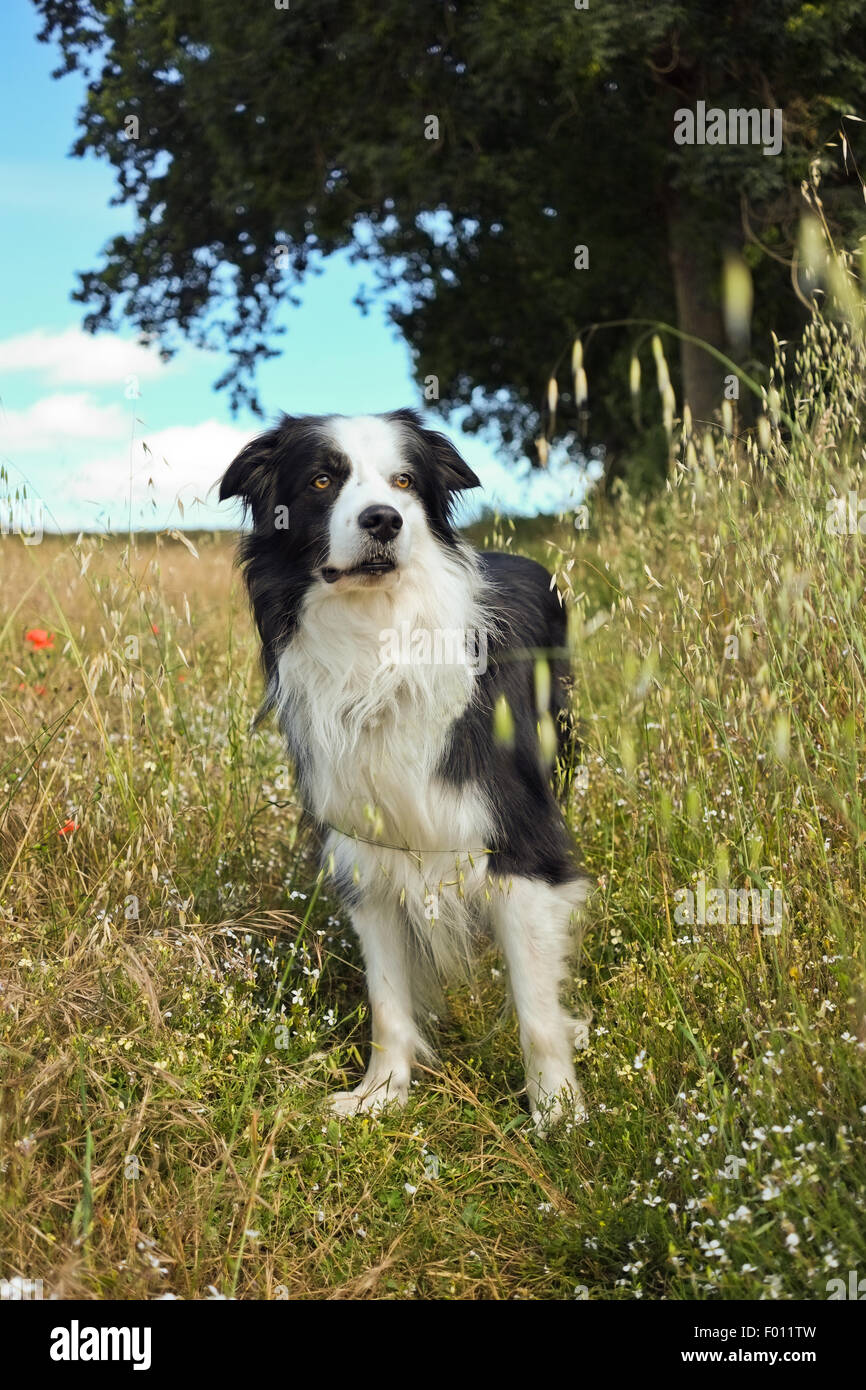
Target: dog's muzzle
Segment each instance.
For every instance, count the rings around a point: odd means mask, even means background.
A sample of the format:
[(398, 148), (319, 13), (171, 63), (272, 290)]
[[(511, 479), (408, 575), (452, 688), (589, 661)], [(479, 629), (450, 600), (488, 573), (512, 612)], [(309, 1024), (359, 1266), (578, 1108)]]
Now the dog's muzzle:
[(333, 584), (340, 578), (356, 575), (383, 575), (396, 569), (397, 564), (393, 549), (393, 542), (403, 526), (403, 518), (395, 508), (387, 504), (377, 504), (366, 507), (358, 516), (358, 525), (367, 540), (366, 553), (353, 566), (342, 570), (332, 566), (323, 566), (321, 574), (326, 583)]

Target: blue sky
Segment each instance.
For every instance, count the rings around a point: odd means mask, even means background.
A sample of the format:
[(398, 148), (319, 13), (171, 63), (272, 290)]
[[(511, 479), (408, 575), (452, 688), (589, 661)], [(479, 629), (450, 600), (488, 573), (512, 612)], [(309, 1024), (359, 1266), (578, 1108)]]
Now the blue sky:
[[(235, 453), (263, 424), (249, 412), (231, 415), (226, 394), (212, 390), (226, 358), (185, 346), (168, 365), (129, 335), (86, 335), (80, 327), (84, 309), (70, 300), (78, 271), (95, 268), (108, 238), (132, 226), (130, 210), (109, 206), (115, 180), (109, 164), (69, 158), (84, 83), (76, 73), (55, 81), (49, 74), (60, 63), (56, 47), (37, 43), (38, 16), (27, 0), (7, 0), (0, 8), (3, 83), (0, 89), (0, 463), (8, 473), (12, 493), (24, 483), (48, 530), (105, 529), (232, 526), (238, 518), (230, 506), (217, 507), (214, 484)], [(257, 381), (265, 414), (318, 412), (367, 413), (423, 403), (411, 377), (409, 351), (388, 323), (381, 302), (365, 317), (351, 301), (361, 283), (371, 284), (370, 272), (337, 255), (301, 288), (301, 306), (285, 310), (281, 355), (260, 367)], [(545, 473), (505, 464), (483, 440), (445, 428), (484, 483), (484, 499), (473, 493), (471, 510), (484, 504), (521, 515), (567, 510), (581, 500), (584, 485), (581, 465), (560, 450)]]

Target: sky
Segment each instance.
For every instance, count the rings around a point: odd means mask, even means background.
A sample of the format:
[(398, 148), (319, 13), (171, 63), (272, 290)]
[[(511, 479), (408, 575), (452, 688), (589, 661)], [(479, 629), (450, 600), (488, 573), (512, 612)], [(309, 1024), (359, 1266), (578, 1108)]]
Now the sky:
[[(409, 353), (378, 300), (366, 317), (352, 301), (361, 284), (372, 288), (372, 272), (337, 254), (300, 288), (300, 306), (285, 306), (280, 356), (258, 367), (257, 383), (266, 421), (244, 410), (232, 416), (226, 393), (212, 389), (228, 358), (185, 345), (168, 365), (130, 333), (89, 335), (81, 328), (85, 307), (71, 300), (78, 272), (98, 267), (105, 242), (134, 225), (131, 209), (110, 206), (116, 179), (107, 161), (69, 158), (84, 82), (77, 72), (56, 80), (50, 74), (60, 63), (57, 47), (37, 42), (38, 14), (27, 0), (5, 0), (0, 7), (0, 466), (0, 499), (11, 499), (25, 487), (29, 501), (0, 507), (3, 528), (30, 532), (232, 527), (239, 521), (234, 504), (218, 505), (216, 482), (241, 447), (281, 412), (363, 414), (424, 403), (411, 375)], [(446, 432), (482, 480), (484, 493), (464, 494), (464, 522), (486, 508), (522, 516), (571, 510), (583, 499), (587, 477), (579, 454), (554, 449), (545, 472), (504, 460), (483, 440), (428, 414), (428, 423)]]

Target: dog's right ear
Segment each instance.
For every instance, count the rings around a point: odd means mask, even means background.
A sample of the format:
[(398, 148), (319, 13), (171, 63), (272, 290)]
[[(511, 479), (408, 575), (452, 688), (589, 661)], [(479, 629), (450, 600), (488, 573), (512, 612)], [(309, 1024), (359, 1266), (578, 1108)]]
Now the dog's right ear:
[(275, 428), (261, 434), (244, 447), (232, 462), (221, 479), (219, 493), (220, 502), (233, 497), (241, 498), (245, 507), (256, 511), (266, 499), (271, 487), (275, 455), (280, 437), (280, 428)]

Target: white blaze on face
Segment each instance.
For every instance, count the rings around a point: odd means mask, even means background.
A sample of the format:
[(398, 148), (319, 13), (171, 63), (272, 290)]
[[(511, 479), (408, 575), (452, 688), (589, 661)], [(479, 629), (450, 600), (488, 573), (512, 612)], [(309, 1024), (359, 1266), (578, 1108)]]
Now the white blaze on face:
[(415, 491), (397, 488), (392, 481), (395, 476), (410, 469), (404, 453), (404, 440), (398, 425), (375, 417), (355, 417), (330, 421), (330, 432), (335, 444), (350, 461), (350, 475), (342, 487), (331, 514), (329, 565), (341, 570), (350, 568), (362, 559), (367, 550), (368, 535), (359, 525), (359, 516), (369, 506), (384, 504), (393, 507), (403, 518), (403, 526), (391, 544), (398, 565), (404, 563), (410, 555), (413, 535), (424, 522), (423, 509)]

